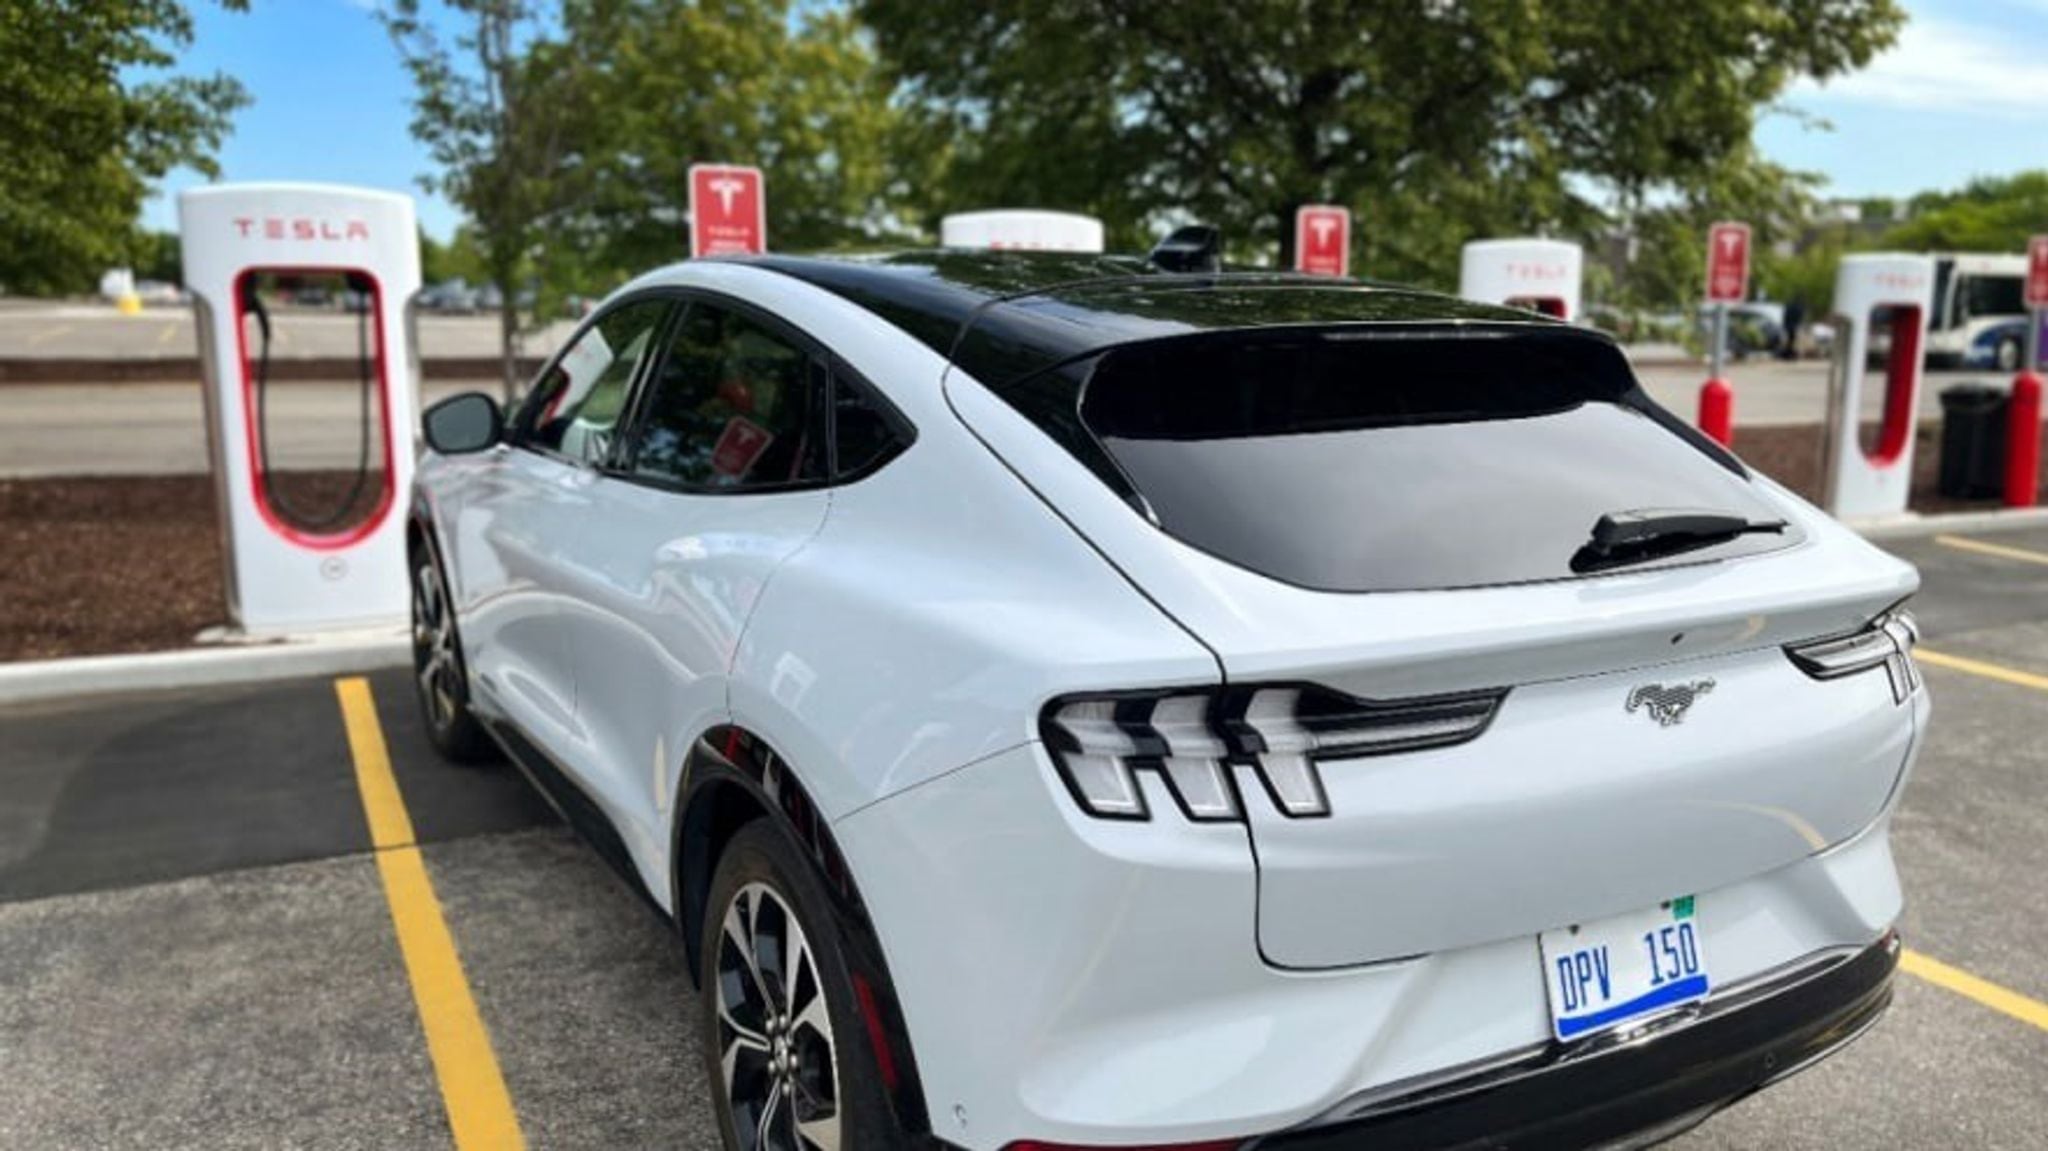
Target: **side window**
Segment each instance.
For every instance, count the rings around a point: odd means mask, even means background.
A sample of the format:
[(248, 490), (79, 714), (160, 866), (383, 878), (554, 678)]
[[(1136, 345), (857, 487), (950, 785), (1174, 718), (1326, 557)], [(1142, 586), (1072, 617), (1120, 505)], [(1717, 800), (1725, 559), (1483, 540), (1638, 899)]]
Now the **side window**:
[(523, 403), (517, 423), (517, 443), (593, 463), (605, 458), (624, 408), (635, 371), (648, 354), (670, 303), (663, 300), (645, 300), (623, 305), (597, 320), (554, 362)]
[(781, 486), (824, 478), (825, 443), (820, 431), (822, 406), (816, 398), (825, 377), (809, 351), (744, 315), (716, 304), (691, 303), (650, 386), (649, 398), (635, 426), (628, 467), (632, 475), (699, 488), (742, 489)]
[(884, 461), (905, 445), (905, 439), (867, 388), (838, 371), (833, 380), (833, 397), (835, 444), (835, 478), (861, 474)]

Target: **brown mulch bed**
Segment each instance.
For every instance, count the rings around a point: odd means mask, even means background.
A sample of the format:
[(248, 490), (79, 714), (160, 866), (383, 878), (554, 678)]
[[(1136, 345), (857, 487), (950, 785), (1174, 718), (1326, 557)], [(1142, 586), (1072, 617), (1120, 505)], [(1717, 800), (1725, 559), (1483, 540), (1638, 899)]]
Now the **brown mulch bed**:
[[(211, 476), (0, 479), (0, 661), (188, 647), (202, 629), (226, 622), (215, 490)], [(1809, 499), (1817, 499), (1820, 486), (1820, 430), (1815, 426), (1737, 429), (1734, 447), (1747, 463)], [(1936, 495), (1940, 424), (1932, 421), (1918, 429), (1912, 508), (1925, 512), (1996, 508), (1997, 499), (1959, 501)], [(285, 498), (308, 510), (329, 505), (344, 492), (347, 477), (331, 473), (294, 473), (286, 477)]]
[[(210, 475), (185, 476), (0, 479), (0, 662), (188, 647), (201, 630), (227, 621), (214, 479)], [(288, 473), (281, 494), (312, 511), (345, 495), (350, 477), (322, 473)]]
[[(1735, 429), (1733, 449), (1746, 463), (1812, 502), (1820, 502), (1822, 429), (1815, 425)], [(1917, 427), (1914, 451), (1913, 479), (1909, 505), (1912, 511), (1932, 513), (1996, 509), (2004, 505), (1998, 497), (1964, 500), (1941, 496), (1937, 491), (1940, 456), (1941, 422), (1928, 420)], [(2044, 482), (2036, 499), (2048, 506), (2048, 482)], [(2048, 425), (2043, 428), (2044, 460), (2048, 460)], [(1866, 439), (1874, 439), (1874, 428), (1866, 428)]]

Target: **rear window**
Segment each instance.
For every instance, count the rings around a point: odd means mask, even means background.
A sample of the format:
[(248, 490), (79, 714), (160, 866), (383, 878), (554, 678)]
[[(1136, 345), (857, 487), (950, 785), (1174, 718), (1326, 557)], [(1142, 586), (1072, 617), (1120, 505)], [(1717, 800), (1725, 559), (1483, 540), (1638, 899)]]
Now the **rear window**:
[[(1003, 389), (1004, 396), (1180, 540), (1244, 567), (1305, 588), (1350, 592), (1452, 588), (1577, 578), (1572, 564), (1601, 514), (1641, 508), (1705, 508), (1762, 520), (1778, 519), (1737, 462), (1647, 399), (1613, 346), (1561, 328), (1381, 327), (1328, 330), (1266, 329), (1132, 344)], [(1784, 547), (1796, 536), (1750, 535), (1630, 566), (1625, 571), (1726, 558)]]

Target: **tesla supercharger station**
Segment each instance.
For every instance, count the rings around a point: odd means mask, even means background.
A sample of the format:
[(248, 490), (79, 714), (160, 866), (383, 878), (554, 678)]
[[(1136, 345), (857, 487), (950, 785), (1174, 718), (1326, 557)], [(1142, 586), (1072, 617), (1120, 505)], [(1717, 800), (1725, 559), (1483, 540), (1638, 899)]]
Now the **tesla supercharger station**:
[[(1855, 254), (1842, 257), (1834, 291), (1834, 356), (1830, 374), (1825, 446), (1823, 502), (1828, 511), (1843, 519), (1861, 519), (1898, 515), (1907, 510), (1925, 343), (1931, 306), (1934, 265), (1930, 257), (1904, 254)], [(1865, 401), (1879, 385), (1884, 389), (1875, 439), (1867, 439), (1862, 426)], [(1870, 365), (1873, 354), (1883, 360), (1882, 380), (1874, 380)]]
[(1581, 315), (1583, 252), (1578, 244), (1533, 237), (1471, 241), (1462, 248), (1459, 296), (1473, 301), (1520, 307), (1565, 321), (1576, 321)]
[(989, 210), (948, 215), (941, 220), (940, 246), (948, 248), (1015, 250), (1043, 250), (1099, 253), (1104, 250), (1104, 228), (1101, 220), (1077, 214), (1042, 210)]
[[(253, 184), (189, 189), (178, 197), (184, 275), (199, 329), (211, 453), (220, 503), (230, 622), (243, 633), (261, 635), (403, 623), (409, 595), (404, 549), (405, 503), (413, 472), (418, 383), (407, 318), (409, 302), (421, 286), (414, 202), (405, 195), (349, 187), (300, 184)], [(289, 471), (277, 405), (304, 407), (288, 390), (307, 385), (272, 379), (273, 352), (284, 321), (344, 329), (351, 351), (338, 374), (353, 387), (352, 401), (331, 427), (355, 458), (324, 477), (325, 492)], [(308, 294), (322, 309), (317, 313), (285, 312)]]

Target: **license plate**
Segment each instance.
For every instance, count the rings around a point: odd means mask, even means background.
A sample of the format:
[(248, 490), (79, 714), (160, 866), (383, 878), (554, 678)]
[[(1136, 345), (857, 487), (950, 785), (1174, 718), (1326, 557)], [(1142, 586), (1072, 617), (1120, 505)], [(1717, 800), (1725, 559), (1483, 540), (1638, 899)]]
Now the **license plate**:
[(1711, 985), (1702, 949), (1702, 931), (1692, 897), (1683, 897), (1643, 911), (1542, 933), (1539, 941), (1554, 1031), (1558, 1040), (1567, 1041), (1610, 1030), (1706, 997)]

